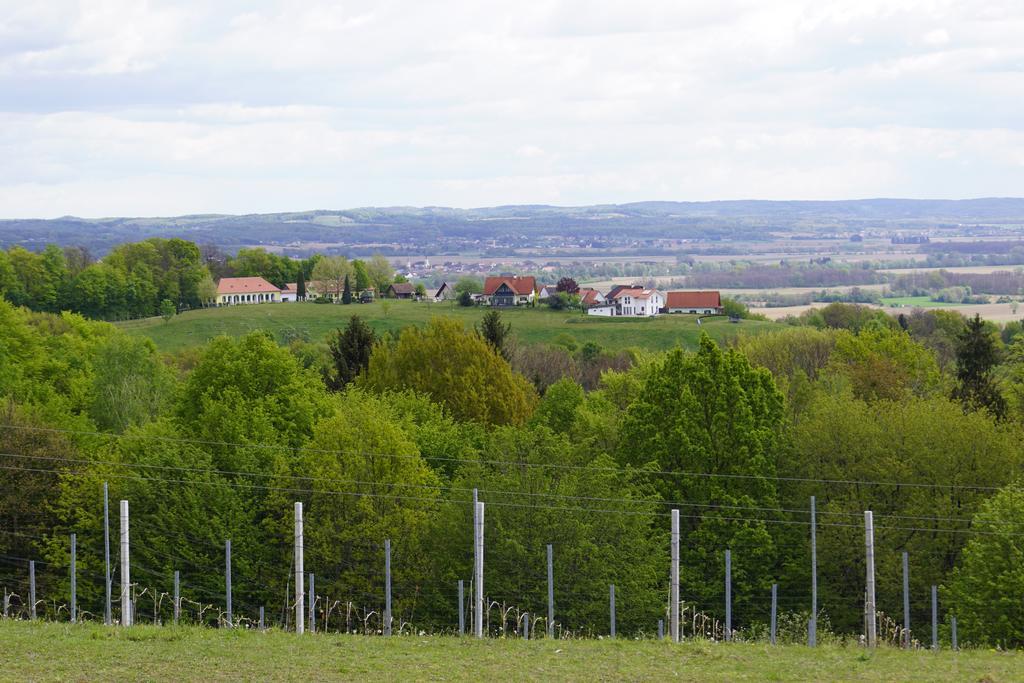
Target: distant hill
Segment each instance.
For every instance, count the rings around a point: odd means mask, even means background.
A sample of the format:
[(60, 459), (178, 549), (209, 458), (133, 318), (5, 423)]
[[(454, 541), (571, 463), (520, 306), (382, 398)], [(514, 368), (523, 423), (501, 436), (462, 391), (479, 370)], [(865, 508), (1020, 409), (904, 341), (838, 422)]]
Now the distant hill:
[(874, 199), (830, 201), (784, 201), (648, 202), (570, 207), (516, 205), (469, 209), (434, 207), (389, 207), (242, 215), (192, 215), (172, 217), (82, 219), (74, 217), (0, 220), (0, 246), (19, 244), (36, 249), (47, 243), (85, 246), (100, 255), (116, 244), (153, 236), (185, 238), (200, 243), (213, 243), (228, 249), (253, 244), (301, 247), (311, 243), (342, 245), (356, 252), (376, 249), (397, 254), (463, 250), (469, 245), (496, 240), (509, 247), (537, 245), (540, 240), (618, 241), (664, 238), (693, 239), (763, 239), (768, 231), (829, 231), (879, 228), (902, 229), (953, 229), (971, 225), (1024, 226), (1024, 198), (986, 198), (963, 200)]

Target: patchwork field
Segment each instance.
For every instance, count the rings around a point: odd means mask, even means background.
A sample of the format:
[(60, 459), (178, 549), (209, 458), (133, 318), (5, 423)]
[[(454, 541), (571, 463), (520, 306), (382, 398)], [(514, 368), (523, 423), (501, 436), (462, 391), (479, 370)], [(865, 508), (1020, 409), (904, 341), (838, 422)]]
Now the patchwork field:
[[(435, 316), (449, 316), (461, 320), (467, 328), (477, 324), (488, 308), (466, 308), (448, 302), (439, 304), (389, 300), (349, 305), (298, 303), (248, 305), (192, 311), (176, 316), (168, 322), (156, 318), (118, 323), (128, 333), (150, 336), (162, 351), (173, 352), (201, 344), (219, 335), (239, 336), (254, 330), (265, 330), (281, 341), (299, 337), (315, 340), (323, 339), (330, 331), (345, 326), (352, 315), (363, 317), (377, 332), (396, 332), (409, 325), (422, 325)], [(661, 316), (651, 319), (593, 317), (579, 312), (553, 311), (545, 307), (525, 308), (502, 309), (503, 319), (511, 325), (515, 336), (525, 343), (573, 342), (580, 344), (590, 341), (615, 350), (635, 347), (650, 350), (664, 350), (678, 345), (693, 349), (703, 330), (721, 343), (740, 334), (754, 334), (778, 328), (776, 323), (747, 320), (732, 324), (724, 317), (704, 318), (699, 326), (696, 317), (687, 315)]]

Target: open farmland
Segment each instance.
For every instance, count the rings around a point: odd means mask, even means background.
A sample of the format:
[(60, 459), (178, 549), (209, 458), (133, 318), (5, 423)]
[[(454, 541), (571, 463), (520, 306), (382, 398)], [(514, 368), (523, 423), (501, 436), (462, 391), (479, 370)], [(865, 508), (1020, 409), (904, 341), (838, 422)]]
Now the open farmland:
[(212, 681), (243, 680), (537, 680), (572, 681), (629, 680), (736, 681), (899, 681), (980, 680), (994, 682), (1020, 680), (1024, 668), (1021, 654), (987, 650), (947, 651), (903, 651), (884, 647), (870, 652), (856, 646), (824, 645), (814, 649), (798, 645), (771, 647), (765, 643), (733, 644), (693, 641), (678, 645), (650, 640), (579, 640), (569, 641), (406, 636), (390, 638), (321, 634), (298, 637), (291, 633), (140, 626), (120, 630), (97, 626), (5, 621), (0, 624), (0, 635), (4, 642), (4, 678), (11, 680), (167, 680)]
[[(202, 344), (218, 335), (239, 336), (255, 330), (269, 331), (281, 342), (295, 337), (321, 340), (332, 330), (345, 326), (352, 315), (359, 315), (379, 333), (387, 332), (396, 333), (406, 326), (423, 324), (437, 316), (454, 317), (469, 327), (476, 325), (489, 307), (463, 307), (450, 303), (435, 304), (422, 302), (386, 300), (369, 304), (349, 305), (299, 303), (246, 305), (191, 311), (176, 316), (168, 322), (155, 318), (119, 323), (130, 334), (150, 336), (161, 350), (171, 352)], [(694, 349), (701, 332), (705, 331), (719, 342), (741, 334), (752, 334), (778, 328), (775, 323), (747, 320), (732, 324), (725, 317), (705, 318), (699, 326), (695, 316), (659, 316), (655, 318), (606, 318), (589, 316), (577, 311), (554, 311), (545, 307), (501, 309), (504, 320), (511, 324), (513, 333), (522, 341), (528, 343), (549, 343), (568, 340), (580, 344), (591, 341), (611, 349), (638, 348), (661, 351), (678, 345)]]
[[(1024, 317), (1024, 311), (1013, 312), (1011, 305), (1006, 303), (997, 304), (993, 303), (983, 304), (955, 304), (935, 302), (931, 301), (926, 297), (905, 297), (891, 300), (895, 303), (884, 306), (872, 306), (886, 311), (894, 315), (904, 312), (908, 312), (917, 307), (926, 308), (954, 310), (968, 317), (978, 314), (984, 319), (999, 323), (1018, 320)], [(751, 309), (754, 313), (762, 314), (770, 320), (780, 320), (789, 316), (797, 316), (810, 309), (821, 308), (828, 305), (827, 303), (815, 303), (805, 305)]]

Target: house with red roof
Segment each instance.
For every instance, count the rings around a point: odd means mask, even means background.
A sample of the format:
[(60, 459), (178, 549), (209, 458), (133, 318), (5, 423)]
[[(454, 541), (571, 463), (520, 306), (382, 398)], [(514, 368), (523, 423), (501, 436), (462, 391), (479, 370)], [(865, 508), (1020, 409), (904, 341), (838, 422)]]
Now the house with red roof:
[(277, 302), (281, 301), (281, 289), (261, 277), (235, 277), (233, 278), (223, 278), (218, 282), (216, 301), (218, 305), (250, 304), (255, 303)]
[(665, 306), (668, 313), (677, 313), (707, 315), (717, 315), (723, 313), (720, 292), (716, 291), (674, 291), (667, 293)]
[(605, 303), (605, 298), (603, 294), (594, 288), (580, 288), (578, 293), (581, 305), (585, 308), (587, 308)]
[(536, 278), (532, 276), (494, 276), (485, 279), (483, 295), (484, 299), (490, 306), (509, 306), (530, 305), (535, 301), (537, 294), (537, 287)]

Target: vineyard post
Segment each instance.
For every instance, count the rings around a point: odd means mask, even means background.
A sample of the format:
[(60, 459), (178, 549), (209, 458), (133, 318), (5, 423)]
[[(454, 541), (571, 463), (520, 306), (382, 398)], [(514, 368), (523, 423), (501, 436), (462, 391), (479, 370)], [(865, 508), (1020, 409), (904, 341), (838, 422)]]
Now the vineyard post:
[(956, 616), (951, 616), (951, 646), (954, 651), (958, 650), (957, 625), (957, 621)]
[(484, 634), (483, 629), (484, 592), (483, 579), (484, 551), (484, 528), (485, 506), (484, 502), (477, 502), (475, 507), (476, 511), (475, 528), (475, 569), (476, 573), (475, 580), (475, 634), (477, 638), (483, 638)]
[(865, 511), (866, 575), (866, 599), (865, 608), (866, 612), (867, 642), (868, 647), (874, 648), (877, 644), (877, 625), (876, 602), (875, 576), (874, 538), (873, 515), (872, 511)]
[(35, 620), (37, 616), (36, 607), (36, 592), (35, 569), (35, 560), (29, 560), (29, 572), (30, 588), (29, 592), (30, 606), (30, 619)]
[(731, 549), (725, 549), (725, 607), (726, 611), (725, 622), (725, 637), (726, 641), (732, 641), (732, 606), (731, 583)]
[(909, 588), (909, 560), (908, 551), (903, 551), (902, 556), (903, 599), (904, 633), (904, 647), (909, 648), (911, 644), (910, 623)]
[(810, 647), (816, 646), (817, 617), (817, 573), (816, 550), (816, 500), (815, 496), (810, 496), (810, 523), (811, 545), (811, 573), (812, 605), (811, 616), (808, 626), (808, 643)]
[(670, 581), (670, 626), (671, 640), (678, 643), (680, 638), (679, 588), (680, 575), (679, 570), (680, 550), (679, 546), (680, 540), (680, 518), (678, 509), (672, 509), (671, 514), (671, 558)]
[(461, 636), (465, 634), (464, 591), (464, 581), (461, 579), (458, 580), (458, 604), (459, 614), (458, 618), (459, 630), (459, 635)]
[(936, 651), (939, 647), (938, 638), (937, 612), (938, 608), (937, 591), (937, 586), (933, 584), (931, 588), (932, 638), (932, 649)]
[(112, 621), (112, 590), (110, 556), (109, 515), (108, 484), (104, 481), (103, 488), (103, 513), (105, 572), (105, 602), (104, 621), (107, 626), (111, 625)]
[(131, 626), (133, 622), (133, 608), (131, 596), (129, 533), (129, 502), (125, 500), (120, 500), (120, 538), (121, 572), (121, 599), (122, 613), (121, 622), (123, 626)]
[(70, 588), (71, 597), (70, 606), (70, 619), (71, 623), (76, 623), (77, 619), (77, 590), (76, 559), (77, 543), (76, 534), (72, 533), (70, 537), (70, 579), (71, 583)]
[(303, 510), (301, 502), (294, 502), (294, 561), (295, 583), (295, 624), (296, 634), (301, 635), (304, 631), (304, 622), (305, 618), (304, 609), (304, 589), (303, 540)]
[(174, 625), (178, 624), (180, 617), (180, 607), (181, 603), (180, 594), (180, 572), (175, 569), (173, 580), (173, 610), (174, 614), (173, 619)]
[(552, 544), (547, 544), (546, 548), (547, 554), (547, 580), (548, 596), (547, 619), (547, 635), (550, 639), (554, 637), (554, 596), (553, 573), (553, 548)]
[(776, 645), (777, 623), (777, 584), (773, 582), (771, 592), (771, 606), (770, 629), (770, 642), (772, 646)]
[(616, 622), (615, 599), (615, 585), (611, 583), (610, 588), (610, 635), (611, 639), (615, 639), (616, 635)]
[(385, 543), (384, 547), (385, 553), (385, 606), (383, 634), (390, 637), (392, 630), (392, 614), (391, 569), (391, 546), (390, 539), (385, 539)]
[(311, 571), (308, 576), (309, 583), (308, 608), (308, 629), (310, 633), (316, 633), (315, 610), (315, 575)]
[(265, 629), (264, 610), (264, 607), (262, 604), (259, 608), (259, 623), (258, 627), (261, 632)]
[(227, 627), (231, 629), (233, 622), (232, 594), (231, 557), (231, 540), (227, 539), (225, 545), (225, 578), (226, 600), (226, 615)]

